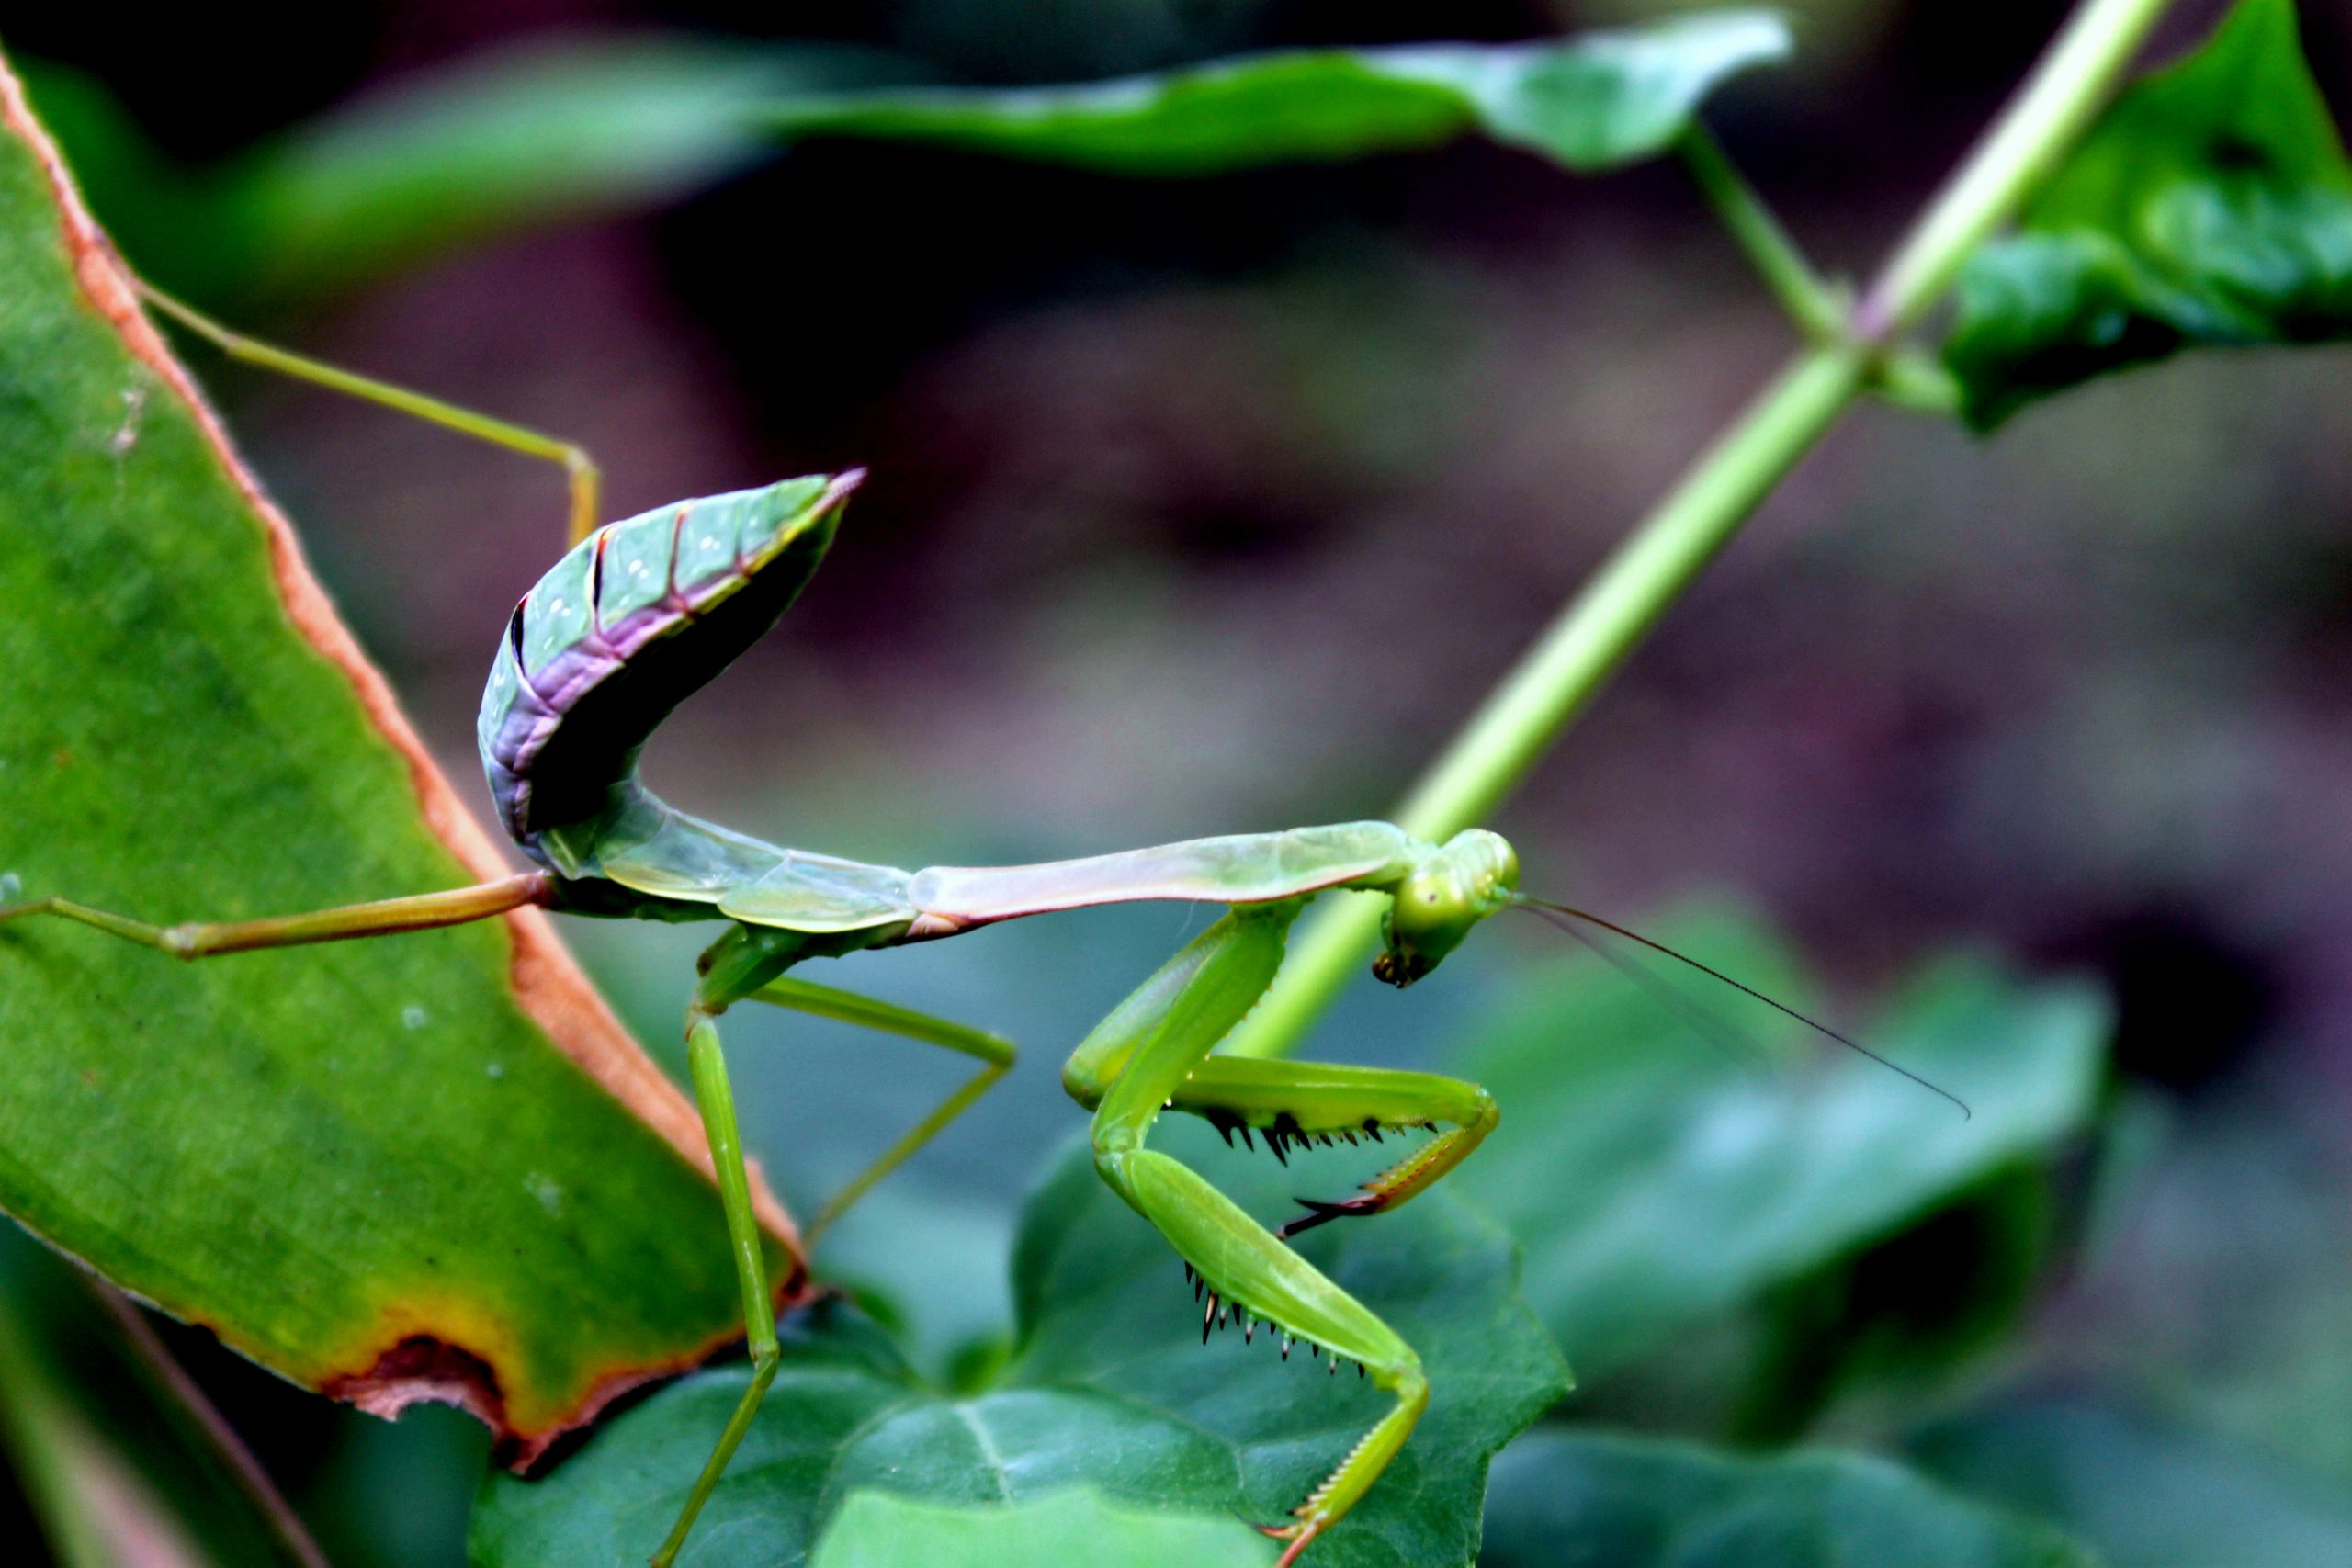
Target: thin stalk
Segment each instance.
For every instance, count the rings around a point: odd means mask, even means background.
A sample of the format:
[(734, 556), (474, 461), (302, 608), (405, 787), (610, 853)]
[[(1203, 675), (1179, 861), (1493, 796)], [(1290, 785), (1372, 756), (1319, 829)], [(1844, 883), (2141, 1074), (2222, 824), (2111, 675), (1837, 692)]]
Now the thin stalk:
[[(1855, 348), (1825, 344), (1800, 354), (1600, 568), (1474, 714), (1397, 811), (1397, 822), (1420, 838), (1441, 840), (1488, 815), (1787, 472), (1848, 406), (1866, 380), (1867, 356)], [(1384, 901), (1364, 897), (1331, 903), (1296, 942), (1273, 987), (1226, 1049), (1240, 1055), (1283, 1055), (1363, 961), (1377, 939)]]
[[(1970, 251), (2014, 211), (2090, 121), (2165, 7), (2166, 0), (2084, 0), (1984, 139), (1939, 193), (1838, 337), (1802, 353), (1706, 451), (1598, 570), (1476, 711), (1408, 797), (1396, 818), (1410, 831), (1434, 840), (1473, 825), (1498, 807), (1702, 569), (1877, 376), (1882, 354), (1942, 295)], [(1377, 942), (1381, 903), (1369, 897), (1334, 901), (1309, 923), (1272, 990), (1227, 1048), (1238, 1055), (1286, 1055)]]
[(1833, 343), (1846, 334), (1848, 306), (1837, 288), (1820, 277), (1776, 216), (1732, 163), (1713, 133), (1695, 118), (1677, 145), (1682, 163), (1725, 228), (1808, 342)]
[(279, 1546), (287, 1560), (304, 1568), (332, 1568), (305, 1524), (241, 1438), (176, 1359), (132, 1301), (117, 1288), (91, 1277), (88, 1289), (116, 1322), (156, 1402), (184, 1429), (187, 1446), (218, 1466)]

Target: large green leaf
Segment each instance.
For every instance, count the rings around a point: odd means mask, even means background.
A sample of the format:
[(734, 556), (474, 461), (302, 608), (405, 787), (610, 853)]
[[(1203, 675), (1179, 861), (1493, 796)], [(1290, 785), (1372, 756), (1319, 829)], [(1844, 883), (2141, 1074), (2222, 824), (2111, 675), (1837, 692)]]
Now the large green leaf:
[[(1082, 1145), (1065, 1157), (1026, 1206), (1013, 1261), (1020, 1343), (1012, 1362), (985, 1387), (957, 1392), (924, 1384), (878, 1330), (839, 1307), (794, 1326), (775, 1387), (683, 1560), (691, 1568), (800, 1562), (848, 1494), (872, 1488), (966, 1506), (1015, 1501), (1083, 1483), (1136, 1505), (1234, 1513), (1253, 1523), (1281, 1520), (1386, 1407), (1387, 1397), (1350, 1371), (1334, 1378), (1302, 1351), (1283, 1361), (1268, 1336), (1246, 1347), (1238, 1332), (1201, 1344), (1201, 1313), (1167, 1244), (1103, 1186)], [(1440, 1192), (1374, 1223), (1332, 1226), (1302, 1238), (1301, 1250), (1392, 1324), (1425, 1359), (1433, 1404), (1410, 1442), (1362, 1504), (1315, 1549), (1320, 1568), (1435, 1568), (1471, 1561), (1487, 1459), (1566, 1389), (1566, 1368), (1515, 1293), (1517, 1258), (1505, 1235)], [(492, 1477), (476, 1513), (474, 1556), (489, 1568), (587, 1568), (639, 1562), (673, 1517), (746, 1382), (739, 1371), (707, 1372), (667, 1388), (609, 1424), (578, 1454), (541, 1482)], [(1355, 1179), (1335, 1154), (1277, 1168), (1270, 1157), (1228, 1151), (1197, 1123), (1170, 1119), (1154, 1136), (1261, 1216), (1295, 1213), (1292, 1193)]]
[(1276, 1556), (1276, 1545), (1235, 1518), (1117, 1506), (1090, 1489), (1072, 1489), (1030, 1502), (980, 1508), (927, 1503), (884, 1491), (854, 1493), (842, 1505), (815, 1551), (814, 1568), (1035, 1568), (1043, 1563), (1084, 1563), (1092, 1568), (1262, 1568)]
[(1604, 169), (1658, 153), (1685, 130), (1699, 103), (1728, 76), (1787, 54), (1790, 35), (1776, 14), (1729, 10), (1679, 17), (1638, 28), (1518, 46), (1439, 45), (1279, 52), (1230, 58), (1151, 75), (1071, 86), (1014, 90), (878, 89), (778, 103), (773, 123), (790, 133), (922, 141), (1136, 175), (1194, 175), (1294, 160), (1339, 158), (1430, 146), (1476, 133), (1585, 172)]
[[(181, 964), (93, 931), (34, 919), (0, 931), (0, 1207), (117, 1281), (291, 1378), (382, 1406), (459, 1394), (526, 1450), (634, 1380), (688, 1363), (731, 1333), (740, 1309), (714, 1194), (690, 1162), (692, 1112), (617, 1030), (536, 916), (390, 940)], [(7, 671), (0, 715), (0, 868), (24, 886), (160, 919), (243, 917), (458, 886), (503, 869), (355, 649), (131, 299), (102, 239), (73, 206), (14, 85), (0, 75), (0, 669)], [(636, 1115), (582, 1066), (632, 1094)], [(485, 648), (495, 646), (501, 615), (486, 605)]]
[(2294, 0), (2241, 0), (2208, 43), (2186, 59), (2124, 93), (2032, 202), (2017, 235), (1987, 243), (1962, 271), (1960, 317), (1946, 351), (1973, 423), (1987, 429), (2029, 402), (2099, 374), (2165, 356), (2185, 347), (2315, 342), (2352, 335), (2352, 165), (2301, 51)]
[(2093, 1568), (2093, 1555), (2053, 1528), (1963, 1498), (1885, 1461), (1838, 1452), (1801, 1452), (1771, 1459), (1736, 1459), (1688, 1444), (1588, 1434), (1555, 1428), (1532, 1434), (1499, 1457), (1494, 1468), (1482, 1568), (1560, 1568), (1568, 1563), (1648, 1568)]
[(1939, 1423), (1913, 1440), (1914, 1459), (1950, 1483), (2062, 1524), (2098, 1548), (2109, 1568), (2335, 1568), (2352, 1561), (2352, 1494), (2246, 1450), (2171, 1424), (2081, 1401), (2051, 1399), (2021, 1403)]
[[(1505, 1109), (1501, 1126), (1457, 1178), (1518, 1234), (1528, 1254), (1527, 1296), (1566, 1350), (1589, 1371), (1621, 1363), (1686, 1328), (1901, 1229), (2017, 1161), (2040, 1155), (2083, 1123), (2093, 1107), (2108, 1018), (2099, 998), (2075, 984), (2019, 985), (1975, 964), (1947, 964), (1924, 976), (1861, 1036), (1875, 1049), (1967, 1101), (1972, 1116), (1874, 1061), (1811, 1041), (1784, 1021), (1710, 987), (1699, 1002), (1753, 1032), (1759, 1063), (1713, 1052), (1648, 990), (1587, 955), (1565, 961), (1521, 987), (1515, 1004), (1469, 1035), (1461, 1070), (1488, 1086)], [(1724, 971), (1788, 999), (1804, 994), (1790, 956), (1752, 924), (1721, 920), (1670, 928), (1675, 943)]]

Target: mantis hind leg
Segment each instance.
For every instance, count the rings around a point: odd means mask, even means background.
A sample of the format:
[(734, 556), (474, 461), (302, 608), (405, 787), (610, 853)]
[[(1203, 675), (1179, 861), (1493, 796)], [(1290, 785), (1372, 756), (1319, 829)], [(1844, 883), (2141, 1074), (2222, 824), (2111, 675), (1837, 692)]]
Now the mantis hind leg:
[(194, 922), (164, 927), (55, 896), (0, 905), (0, 922), (43, 914), (67, 919), (182, 958), (193, 959), (232, 953), (356, 939), (459, 924), (500, 915), (526, 905), (545, 905), (552, 896), (553, 879), (545, 872), (533, 872), (475, 886), (345, 906), (292, 915), (232, 922)]
[(1091, 1073), (1105, 1072), (1092, 1128), (1097, 1169), (1122, 1198), (1165, 1235), (1198, 1279), (1207, 1295), (1204, 1329), (1228, 1314), (1247, 1324), (1267, 1323), (1290, 1339), (1358, 1364), (1375, 1385), (1396, 1396), (1392, 1406), (1295, 1511), (1292, 1523), (1267, 1531), (1290, 1542), (1281, 1561), (1284, 1567), (1363, 1496), (1406, 1441), (1429, 1401), (1429, 1386), (1417, 1354), (1395, 1331), (1181, 1161), (1145, 1146), (1148, 1130), (1160, 1110), (1192, 1093), (1215, 1045), (1247, 1012), (1272, 980), (1298, 900), (1236, 908), (1187, 947), (1091, 1034), (1064, 1077), (1076, 1093), (1091, 1088)]
[(470, 411), (422, 393), (343, 369), (238, 333), (141, 280), (138, 286), (143, 299), (170, 320), (209, 342), (232, 358), (408, 414), (521, 454), (553, 461), (564, 468), (570, 489), (568, 543), (576, 544), (593, 533), (599, 521), (601, 473), (584, 447), (516, 424)]

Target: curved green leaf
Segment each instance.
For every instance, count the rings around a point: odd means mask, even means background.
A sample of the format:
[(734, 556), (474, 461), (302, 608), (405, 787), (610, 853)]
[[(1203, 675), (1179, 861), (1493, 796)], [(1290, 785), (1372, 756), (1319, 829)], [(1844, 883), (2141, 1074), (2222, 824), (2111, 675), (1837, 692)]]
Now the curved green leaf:
[[(1471, 1035), (1461, 1069), (1487, 1086), (1506, 1110), (1501, 1125), (1457, 1179), (1510, 1226), (1528, 1252), (1527, 1297), (1563, 1345), (1588, 1371), (1621, 1363), (1679, 1332), (1901, 1228), (2004, 1168), (2043, 1153), (2089, 1116), (2099, 1078), (2108, 1013), (2098, 995), (2075, 984), (2020, 985), (1976, 964), (1950, 963), (1923, 976), (1860, 1037), (1886, 1056), (1965, 1100), (1973, 1116), (1876, 1062), (1812, 1041), (1786, 1021), (1709, 987), (1702, 1006), (1756, 1030), (1765, 1064), (1714, 1054), (1642, 987), (1589, 957), (1564, 962), (1521, 991), (1515, 1006)], [(1804, 1006), (1791, 956), (1751, 924), (1722, 921), (1671, 931), (1674, 944), (1769, 993)]]
[(1271, 52), (1212, 62), (1151, 76), (1060, 87), (1003, 90), (863, 85), (912, 73), (907, 63), (835, 47), (754, 48), (657, 35), (577, 39), (514, 49), (423, 76), (320, 118), (225, 164), (193, 170), (171, 165), (96, 84), (62, 68), (43, 67), (35, 83), (75, 157), (90, 165), (93, 202), (138, 265), (164, 286), (201, 299), (313, 294), (348, 286), (444, 248), (539, 223), (675, 198), (777, 152), (782, 136), (861, 138), (924, 142), (1137, 175), (1201, 175), (1290, 160), (1341, 158), (1430, 146), (1477, 133), (1585, 172), (1605, 169), (1662, 152), (1684, 130), (1701, 100), (1731, 76), (1789, 53), (1787, 27), (1767, 11), (1723, 11), (1553, 42)]
[[(850, 1494), (869, 1488), (963, 1506), (1023, 1500), (1085, 1483), (1130, 1504), (1233, 1514), (1253, 1523), (1281, 1520), (1387, 1406), (1387, 1397), (1350, 1371), (1334, 1378), (1302, 1351), (1283, 1362), (1268, 1336), (1246, 1346), (1234, 1331), (1201, 1344), (1201, 1313), (1167, 1244), (1102, 1185), (1083, 1145), (1070, 1150), (1026, 1206), (1013, 1261), (1020, 1343), (1010, 1365), (986, 1388), (956, 1393), (922, 1383), (878, 1331), (839, 1306), (791, 1325), (781, 1372), (684, 1557), (692, 1568), (800, 1562)], [(1435, 1568), (1471, 1561), (1487, 1458), (1566, 1390), (1566, 1368), (1516, 1295), (1516, 1252), (1498, 1230), (1437, 1192), (1378, 1222), (1329, 1227), (1301, 1239), (1301, 1250), (1384, 1316), (1425, 1359), (1433, 1404), (1410, 1442), (1363, 1503), (1315, 1549), (1320, 1568)], [(475, 1516), (474, 1555), (487, 1568), (616, 1568), (639, 1562), (673, 1517), (749, 1375), (740, 1370), (705, 1373), (669, 1387), (609, 1424), (578, 1454), (541, 1482), (492, 1477)], [(1278, 1168), (1270, 1157), (1227, 1151), (1199, 1124), (1170, 1118), (1154, 1137), (1261, 1216), (1295, 1213), (1291, 1193), (1328, 1181), (1338, 1191), (1363, 1175), (1329, 1153)]]
[(673, 36), (540, 46), (474, 59), (354, 107), (254, 153), (232, 177), (236, 201), (220, 218), (254, 236), (249, 252), (269, 276), (350, 280), (467, 241), (546, 221), (642, 207), (719, 181), (770, 154), (753, 117), (758, 105), (842, 73), (849, 58), (820, 51), (757, 50)]
[(859, 58), (839, 50), (751, 48), (672, 35), (563, 39), (502, 50), (400, 82), (220, 164), (190, 169), (166, 164), (99, 85), (67, 69), (43, 65), (32, 76), (37, 102), (58, 119), (60, 139), (88, 175), (91, 201), (142, 270), (174, 290), (206, 299), (320, 292), (352, 286), (443, 249), (547, 222), (642, 207), (715, 183), (774, 154), (754, 111), (780, 95), (873, 73)]
[(912, 1563), (944, 1568), (1033, 1568), (1050, 1563), (1083, 1563), (1091, 1568), (1263, 1568), (1277, 1556), (1277, 1545), (1232, 1517), (1116, 1506), (1090, 1489), (1072, 1489), (1027, 1503), (977, 1508), (932, 1504), (877, 1490), (853, 1494), (838, 1510), (814, 1553), (813, 1568), (906, 1568)]
[(1803, 1451), (1772, 1459), (1736, 1459), (1685, 1444), (1553, 1429), (1532, 1434), (1498, 1458), (1494, 1468), (1482, 1568), (1554, 1568), (1568, 1561), (1625, 1568), (1846, 1568), (1849, 1565), (1915, 1565), (1918, 1568), (2095, 1568), (2091, 1552), (2052, 1528), (1962, 1497), (1887, 1461), (1855, 1454)]
[(2352, 336), (2352, 165), (2301, 53), (2293, 0), (2242, 0), (2203, 48), (2121, 96), (2031, 204), (2016, 236), (1987, 243), (1962, 271), (1960, 317), (1945, 351), (1972, 423), (1988, 429), (2030, 401), (2097, 376), (2195, 346), (2309, 343)]
[(2050, 1399), (2019, 1403), (1935, 1424), (1910, 1444), (1915, 1461), (1950, 1483), (2063, 1525), (2097, 1547), (2109, 1568), (2231, 1568), (2257, 1562), (2265, 1568), (2334, 1568), (2352, 1560), (2352, 1494), (2225, 1442), (2182, 1427), (2082, 1401)]
[(1216, 61), (1155, 74), (1072, 86), (1024, 89), (879, 89), (777, 103), (771, 115), (777, 129), (804, 137), (821, 135), (919, 141), (1142, 175), (1198, 175), (1286, 161), (1335, 159), (1430, 146), (1476, 132), (1583, 172), (1602, 170), (1661, 152), (1686, 129), (1700, 101), (1732, 74), (1785, 57), (1791, 47), (1786, 25), (1768, 11), (1728, 11), (1679, 17), (1644, 28), (1523, 45), (1432, 45), (1272, 52)]
[[(461, 1397), (526, 1452), (634, 1380), (691, 1363), (740, 1322), (729, 1248), (714, 1192), (688, 1159), (693, 1113), (612, 1023), (537, 916), (404, 937), (185, 963), (66, 922), (28, 918), (0, 932), (0, 1208), (106, 1275), (290, 1378), (387, 1409), (418, 1397)], [(339, 626), (300, 559), (135, 307), (102, 239), (73, 206), (6, 70), (0, 70), (0, 595), (1, 869), (23, 886), (161, 920), (255, 916), (458, 886), (503, 871)], [(633, 1096), (667, 1138), (582, 1069), (582, 1060)], [(500, 612), (486, 605), (485, 646), (495, 646)]]

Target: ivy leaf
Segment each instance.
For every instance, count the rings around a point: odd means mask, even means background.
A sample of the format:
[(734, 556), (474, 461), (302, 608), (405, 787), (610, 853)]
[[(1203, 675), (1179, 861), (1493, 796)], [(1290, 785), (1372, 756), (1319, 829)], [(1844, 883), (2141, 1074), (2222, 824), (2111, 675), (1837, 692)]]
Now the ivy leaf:
[[(1459, 1068), (1491, 1089), (1505, 1109), (1501, 1125), (1456, 1179), (1518, 1235), (1529, 1256), (1527, 1296), (1556, 1337), (1588, 1371), (1621, 1365), (1679, 1334), (1898, 1231), (2018, 1161), (2039, 1156), (2089, 1118), (2099, 1079), (2109, 1014), (2099, 996), (2076, 984), (2022, 984), (1976, 963), (1951, 961), (1927, 972), (1859, 1039), (1966, 1102), (1972, 1115), (1875, 1061), (1812, 1040), (1778, 1014), (1729, 1009), (1710, 989), (1699, 1005), (1744, 1025), (1755, 1019), (1757, 1061), (1714, 1053), (1645, 987), (1585, 956), (1563, 962), (1521, 988), (1516, 1002), (1472, 1034)], [(1801, 1009), (1804, 992), (1791, 954), (1752, 922), (1723, 919), (1669, 931), (1675, 946)]]
[(1768, 11), (1725, 11), (1682, 16), (1641, 28), (1521, 45), (1432, 45), (1268, 52), (1102, 83), (1034, 89), (877, 89), (778, 102), (772, 123), (786, 133), (918, 141), (1137, 175), (1201, 175), (1288, 161), (1337, 159), (1432, 146), (1475, 132), (1585, 173), (1613, 167), (1663, 152), (1688, 127), (1700, 101), (1733, 74), (1785, 57), (1792, 46), (1785, 22)]
[[(1020, 1339), (1011, 1362), (988, 1386), (960, 1392), (924, 1384), (879, 1330), (837, 1303), (791, 1324), (781, 1372), (684, 1554), (691, 1568), (802, 1562), (852, 1493), (871, 1489), (964, 1506), (1020, 1502), (1084, 1483), (1126, 1504), (1279, 1522), (1389, 1405), (1389, 1397), (1348, 1369), (1334, 1377), (1301, 1346), (1285, 1361), (1264, 1332), (1248, 1345), (1231, 1329), (1201, 1344), (1202, 1312), (1164, 1240), (1103, 1186), (1083, 1145), (1063, 1157), (1025, 1207), (1012, 1264)], [(1431, 1568), (1471, 1562), (1489, 1456), (1566, 1391), (1566, 1368), (1515, 1292), (1518, 1260), (1507, 1236), (1440, 1190), (1377, 1221), (1328, 1227), (1301, 1239), (1301, 1251), (1388, 1321), (1424, 1358), (1433, 1402), (1412, 1438), (1362, 1503), (1315, 1548), (1321, 1568)], [(669, 1526), (749, 1377), (741, 1370), (703, 1373), (673, 1385), (619, 1416), (545, 1481), (492, 1477), (476, 1511), (472, 1553), (482, 1568), (621, 1568), (639, 1562)], [(1324, 1152), (1279, 1168), (1270, 1157), (1227, 1151), (1199, 1124), (1170, 1117), (1153, 1136), (1261, 1217), (1295, 1213), (1294, 1190), (1344, 1190), (1365, 1173)]]
[(1482, 1568), (1554, 1568), (1569, 1561), (1624, 1568), (1844, 1568), (1850, 1564), (1914, 1564), (1937, 1568), (2095, 1568), (2092, 1554), (2053, 1528), (1963, 1498), (1889, 1461), (1849, 1453), (1807, 1450), (1769, 1459), (1737, 1458), (1682, 1443), (1550, 1428), (1513, 1445), (1495, 1464)]
[(1965, 417), (1987, 430), (2031, 401), (2095, 377), (2193, 347), (2312, 343), (2352, 336), (2352, 164), (2301, 50), (2294, 0), (2241, 0), (2210, 39), (2191, 55), (2126, 91), (2104, 115), (2028, 209), (2018, 233), (1983, 246), (1962, 273), (1959, 319), (1944, 352), (1962, 388)]

